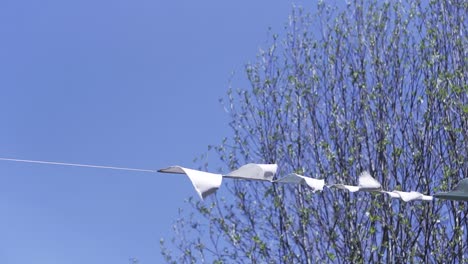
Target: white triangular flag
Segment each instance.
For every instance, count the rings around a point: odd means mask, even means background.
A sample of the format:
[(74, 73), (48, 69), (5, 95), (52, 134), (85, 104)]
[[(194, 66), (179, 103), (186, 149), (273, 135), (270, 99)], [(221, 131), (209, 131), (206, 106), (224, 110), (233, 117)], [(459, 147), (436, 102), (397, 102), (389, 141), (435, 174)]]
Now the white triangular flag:
[(340, 189), (347, 190), (351, 192), (355, 192), (359, 191), (359, 187), (357, 186), (348, 185), (340, 184), (333, 184), (328, 186), (329, 187), (334, 187)]
[(334, 184), (326, 186), (328, 187), (335, 187), (335, 188), (347, 190), (351, 192), (364, 191), (380, 191), (381, 189), (381, 184), (370, 175), (368, 171), (363, 171), (359, 176), (358, 182), (358, 186), (349, 185), (341, 184)]
[(387, 191), (382, 191), (387, 194), (392, 198), (398, 198), (406, 202), (417, 200), (428, 201), (432, 201), (434, 197), (426, 195), (415, 191), (406, 192), (402, 191), (395, 191), (395, 190), (391, 192)]
[(199, 196), (202, 200), (208, 196), (216, 191), (220, 186), (222, 182), (222, 174), (216, 174), (195, 170), (186, 168), (179, 166), (170, 166), (172, 167), (165, 168), (157, 171), (159, 172), (166, 173), (185, 174), (188, 176), (192, 183)]
[(364, 171), (360, 174), (359, 178), (358, 183), (359, 181), (359, 190), (362, 191), (380, 191), (381, 189), (381, 185), (377, 180), (372, 177), (368, 171)]
[(273, 181), (273, 178), (276, 173), (277, 169), (277, 164), (257, 164), (251, 163), (243, 166), (238, 169), (233, 171), (226, 175), (223, 175), (224, 177), (233, 178), (245, 179), (254, 180)]
[(381, 191), (384, 193), (388, 194), (391, 198), (396, 199), (400, 199), (400, 195), (397, 193), (389, 191)]
[(316, 179), (300, 175), (295, 173), (292, 173), (276, 181), (277, 182), (287, 183), (304, 184), (308, 185), (312, 190), (314, 192), (318, 191), (322, 191), (325, 184), (324, 180), (322, 179)]

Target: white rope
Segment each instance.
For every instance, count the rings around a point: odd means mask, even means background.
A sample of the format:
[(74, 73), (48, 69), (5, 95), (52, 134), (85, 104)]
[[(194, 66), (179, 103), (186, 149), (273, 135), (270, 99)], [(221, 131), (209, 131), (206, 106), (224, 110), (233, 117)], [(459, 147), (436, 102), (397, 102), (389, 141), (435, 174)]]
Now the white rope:
[(0, 156), (0, 160), (7, 161), (19, 162), (28, 163), (44, 164), (53, 165), (69, 166), (80, 167), (96, 168), (103, 169), (122, 170), (129, 171), (150, 172), (153, 173), (157, 172), (156, 170), (152, 170), (133, 168), (120, 167), (106, 166), (95, 165), (85, 164), (70, 163), (56, 162), (51, 161), (29, 160), (23, 159), (5, 158), (1, 158)]

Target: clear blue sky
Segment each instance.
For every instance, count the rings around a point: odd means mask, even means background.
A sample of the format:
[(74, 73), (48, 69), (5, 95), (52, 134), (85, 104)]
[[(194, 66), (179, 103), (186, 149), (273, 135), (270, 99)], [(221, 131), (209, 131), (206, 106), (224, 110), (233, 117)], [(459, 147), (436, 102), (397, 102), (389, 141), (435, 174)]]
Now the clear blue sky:
[[(268, 26), (280, 32), (292, 6), (293, 1), (241, 1), (73, 0), (0, 0), (0, 157), (31, 159), (155, 169), (177, 164), (194, 168), (193, 158), (206, 151), (208, 144), (216, 144), (229, 135), (228, 118), (218, 100), (225, 95), (231, 74), (235, 70), (234, 87), (246, 86), (242, 65), (254, 60), (259, 47), (266, 43)], [(0, 264), (129, 263), (129, 258), (137, 257), (141, 264), (162, 262), (159, 246), (160, 237), (171, 238), (171, 226), (186, 198), (196, 195), (188, 179), (180, 175), (158, 174), (28, 164), (0, 161)]]

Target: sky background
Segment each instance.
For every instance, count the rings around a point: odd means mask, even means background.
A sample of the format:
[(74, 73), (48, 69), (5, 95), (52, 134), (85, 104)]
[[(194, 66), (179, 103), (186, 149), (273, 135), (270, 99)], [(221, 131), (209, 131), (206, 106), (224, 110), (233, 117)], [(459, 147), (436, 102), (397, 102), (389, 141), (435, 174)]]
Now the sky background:
[[(266, 45), (269, 26), (276, 32), (281, 32), (293, 4), (304, 5), (301, 1), (236, 1), (78, 0), (67, 1), (57, 0), (0, 0), (0, 157), (66, 162), (151, 169), (157, 169), (177, 164), (187, 167), (198, 167), (192, 160), (206, 151), (209, 144), (219, 144), (224, 136), (229, 136), (228, 117), (218, 99), (224, 97), (231, 78), (233, 87), (247, 87), (243, 68), (246, 62), (254, 61), (259, 48)], [(129, 258), (136, 257), (140, 264), (162, 263), (159, 244), (160, 238), (170, 239), (172, 235), (171, 225), (178, 215), (178, 207), (186, 208), (185, 199), (196, 194), (186, 176), (31, 164), (0, 161), (0, 262), (6, 264), (129, 263)], [(216, 165), (216, 157), (209, 157), (211, 164)]]

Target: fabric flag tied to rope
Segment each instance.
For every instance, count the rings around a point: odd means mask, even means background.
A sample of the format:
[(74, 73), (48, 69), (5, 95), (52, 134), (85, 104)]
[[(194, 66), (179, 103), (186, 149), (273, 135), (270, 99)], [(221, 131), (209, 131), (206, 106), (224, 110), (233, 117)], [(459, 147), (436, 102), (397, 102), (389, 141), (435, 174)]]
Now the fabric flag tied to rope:
[(434, 200), (432, 196), (425, 195), (419, 192), (413, 191), (409, 192), (399, 191), (382, 191), (382, 192), (387, 194), (392, 198), (400, 199), (405, 202), (413, 201), (415, 200), (430, 201)]
[(277, 171), (277, 164), (257, 164), (252, 163), (241, 166), (239, 169), (233, 171), (223, 177), (232, 178), (242, 179), (257, 180), (268, 181), (272, 182), (273, 178)]
[(376, 180), (372, 177), (368, 171), (365, 171), (360, 174), (358, 181), (358, 186), (347, 185), (343, 184), (334, 184), (327, 186), (330, 187), (335, 187), (335, 188), (347, 190), (351, 192), (364, 191), (368, 191), (377, 192), (381, 191), (381, 184)]
[(316, 179), (300, 175), (295, 173), (292, 173), (288, 175), (276, 181), (276, 182), (285, 183), (304, 184), (311, 188), (313, 192), (319, 191), (323, 191), (323, 186), (324, 188), (325, 183), (324, 179)]
[(202, 200), (209, 195), (213, 193), (221, 186), (222, 180), (222, 175), (190, 169), (179, 166), (173, 166), (166, 168), (157, 171), (164, 173), (185, 174), (188, 176), (192, 183), (199, 196)]

